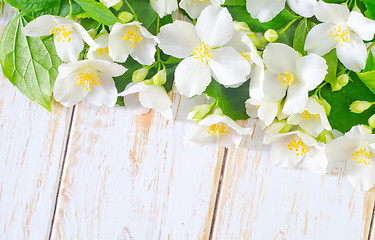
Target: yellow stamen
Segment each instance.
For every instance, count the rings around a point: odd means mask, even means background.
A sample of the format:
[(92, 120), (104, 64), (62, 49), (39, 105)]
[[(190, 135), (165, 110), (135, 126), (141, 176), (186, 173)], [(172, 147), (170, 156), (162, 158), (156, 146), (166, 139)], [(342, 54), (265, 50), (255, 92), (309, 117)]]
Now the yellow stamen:
[(351, 159), (353, 160), (358, 164), (362, 163), (366, 166), (370, 164), (371, 152), (370, 152), (368, 147), (366, 146), (359, 146), (354, 152), (352, 155), (353, 158)]
[(338, 26), (333, 29), (333, 31), (329, 31), (330, 35), (330, 38), (333, 38), (333, 42), (336, 42), (342, 46), (343, 46), (344, 43), (349, 43), (349, 31), (347, 27), (345, 26)]
[(108, 46), (104, 48), (98, 48), (97, 50), (100, 56), (103, 54), (104, 51), (108, 56), (109, 54)]
[(282, 84), (283, 87), (288, 86), (290, 86), (294, 81), (294, 75), (292, 73), (288, 72), (283, 72), (283, 75), (279, 74), (277, 78), (279, 79)]
[(201, 62), (206, 64), (207, 65), (209, 61), (210, 62), (213, 57), (213, 56), (211, 53), (212, 49), (209, 45), (204, 43), (205, 42), (198, 42), (199, 47), (195, 48), (195, 51), (193, 51), (194, 59), (199, 59)]
[(57, 41), (57, 42), (64, 41), (62, 42), (66, 41), (70, 42), (71, 41), (71, 37), (70, 36), (72, 32), (73, 31), (68, 31), (66, 25), (60, 25), (54, 28), (50, 32), (50, 34), (53, 34)]
[(296, 152), (296, 156), (301, 156), (301, 157), (305, 155), (305, 154), (309, 152), (309, 147), (306, 145), (304, 143), (301, 139), (297, 141), (298, 140), (294, 139), (289, 143), (288, 148), (288, 150), (291, 151), (295, 150)]
[(126, 31), (126, 35), (123, 38), (124, 41), (129, 41), (129, 46), (130, 44), (131, 48), (135, 48), (137, 44), (138, 43), (143, 40), (143, 38), (139, 31), (138, 27), (134, 26), (130, 28)]
[(313, 114), (309, 113), (306, 109), (305, 111), (304, 109), (302, 119), (305, 120), (309, 120), (311, 118), (315, 118), (315, 121), (319, 121), (319, 119), (320, 115), (318, 114)]
[(77, 85), (81, 85), (85, 90), (90, 91), (93, 86), (93, 85), (97, 86), (100, 84), (99, 77), (98, 77), (96, 72), (95, 71), (89, 72), (83, 71), (79, 73), (77, 79)]
[(210, 126), (207, 130), (207, 134), (211, 135), (215, 135), (219, 138), (221, 135), (222, 134), (226, 134), (230, 132), (226, 130), (226, 124), (224, 123), (220, 123), (222, 124), (214, 124)]

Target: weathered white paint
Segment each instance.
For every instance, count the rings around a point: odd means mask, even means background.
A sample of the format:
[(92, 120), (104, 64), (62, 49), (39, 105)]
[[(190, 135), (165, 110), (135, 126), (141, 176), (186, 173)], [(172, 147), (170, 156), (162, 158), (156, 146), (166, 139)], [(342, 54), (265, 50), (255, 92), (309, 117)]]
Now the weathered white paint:
[[(229, 151), (215, 225), (215, 231), (213, 239), (274, 239), (278, 240), (285, 239), (291, 240), (312, 239), (327, 240), (338, 239), (343, 240), (368, 239), (368, 235), (374, 202), (374, 192), (367, 193), (356, 191), (344, 177), (342, 168), (337, 167), (327, 176), (316, 175), (302, 169), (283, 169), (274, 167), (269, 158), (269, 146), (263, 146), (261, 141), (263, 134), (258, 128), (253, 136), (246, 139), (238, 150)], [(248, 125), (251, 126), (257, 122), (249, 121)]]
[(224, 149), (217, 146), (200, 147), (186, 142), (185, 138), (192, 126), (182, 121), (187, 116), (187, 112), (192, 106), (188, 100), (175, 97), (174, 110), (179, 109), (177, 118), (181, 120), (173, 122), (165, 120), (157, 113), (135, 116), (133, 112), (120, 108), (109, 109), (93, 107), (87, 103), (79, 104), (75, 113), (67, 157), (63, 174), (63, 179), (59, 196), (52, 239), (207, 239), (209, 233)]
[[(0, 72), (0, 239), (45, 239), (50, 231), (57, 190), (61, 159), (68, 127), (69, 111), (58, 105), (54, 105), (54, 113), (52, 114), (20, 93)], [(0, 19), (1, 33), (6, 21), (12, 16), (12, 11), (7, 5)]]

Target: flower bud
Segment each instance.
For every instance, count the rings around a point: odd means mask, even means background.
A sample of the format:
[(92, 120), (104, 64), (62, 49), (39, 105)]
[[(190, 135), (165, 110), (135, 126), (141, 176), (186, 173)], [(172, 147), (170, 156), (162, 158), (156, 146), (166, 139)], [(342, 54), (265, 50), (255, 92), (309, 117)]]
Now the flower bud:
[(166, 71), (167, 70), (163, 69), (161, 70), (150, 79), (153, 81), (153, 82), (155, 86), (160, 86), (166, 83)]
[(243, 32), (247, 34), (247, 33), (251, 33), (251, 31), (247, 23), (243, 22), (240, 22), (234, 21), (233, 24), (234, 29), (238, 31)]
[(317, 139), (321, 142), (326, 143), (324, 144), (328, 143), (333, 140), (334, 136), (333, 138), (333, 135), (330, 131), (324, 130), (319, 134)]
[(208, 115), (211, 110), (213, 106), (212, 104), (205, 104), (201, 105), (195, 106), (189, 111), (187, 118), (187, 119), (194, 120), (200, 120), (204, 118)]
[(118, 17), (120, 20), (122, 24), (127, 23), (133, 19), (133, 15), (131, 13), (124, 11), (120, 13), (119, 13)]
[(371, 128), (375, 128), (375, 114), (373, 115), (368, 119), (368, 123)]
[(255, 46), (258, 48), (263, 48), (264, 46), (267, 42), (265, 38), (263, 37), (265, 36), (259, 36), (254, 33), (255, 32), (251, 32), (247, 34), (247, 35)]
[(350, 78), (348, 74), (343, 74), (339, 76), (338, 76), (335, 82), (330, 84), (332, 85), (331, 86), (333, 91), (337, 91), (341, 90), (342, 87), (346, 86), (349, 81)]
[(350, 108), (349, 108), (351, 112), (358, 113), (358, 114), (361, 113), (369, 108), (373, 103), (372, 103), (365, 101), (357, 101), (353, 102), (350, 106)]
[(271, 43), (277, 40), (279, 36), (278, 37), (278, 33), (274, 30), (272, 29), (268, 29), (264, 34), (264, 38), (269, 42)]
[(132, 81), (135, 82), (139, 82), (143, 81), (146, 77), (148, 73), (149, 69), (145, 67), (144, 67), (140, 69), (139, 69), (133, 73), (132, 77)]
[(87, 31), (92, 38), (95, 39), (95, 38), (97, 34), (97, 30), (95, 29), (91, 29)]

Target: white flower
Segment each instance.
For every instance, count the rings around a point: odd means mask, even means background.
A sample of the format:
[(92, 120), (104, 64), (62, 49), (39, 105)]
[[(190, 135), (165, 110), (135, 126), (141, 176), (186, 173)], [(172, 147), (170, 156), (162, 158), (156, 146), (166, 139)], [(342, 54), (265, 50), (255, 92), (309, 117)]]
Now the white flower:
[(307, 100), (306, 106), (299, 113), (295, 113), (289, 116), (287, 120), (288, 124), (299, 125), (302, 129), (306, 131), (313, 136), (316, 137), (325, 129), (330, 130), (332, 129), (328, 121), (324, 107), (320, 104), (318, 102), (315, 98), (311, 97)]
[(165, 90), (162, 86), (146, 85), (145, 82), (140, 82), (138, 83), (130, 83), (123, 92), (118, 95), (120, 96), (124, 96), (125, 107), (135, 110), (139, 114), (143, 114), (147, 113), (151, 108), (159, 112), (166, 118), (169, 120), (173, 120), (173, 115), (171, 107), (171, 101), (168, 95)]
[(84, 46), (83, 40), (90, 45), (91, 49), (96, 49), (98, 47), (94, 41), (90, 36), (86, 30), (79, 24), (72, 20), (61, 17), (49, 15), (44, 15), (35, 19), (26, 25), (23, 29), (23, 33), (28, 36), (33, 37), (44, 36), (52, 34), (54, 35), (54, 41), (56, 48), (57, 53), (61, 60), (65, 62), (73, 62), (78, 60), (80, 52), (83, 50)]
[(191, 141), (201, 145), (211, 143), (216, 140), (219, 144), (229, 148), (233, 148), (238, 147), (242, 139), (242, 135), (248, 135), (252, 134), (253, 128), (244, 128), (240, 126), (234, 121), (230, 118), (224, 115), (215, 113), (207, 116), (203, 119), (197, 122), (194, 130), (193, 130), (188, 138)]
[(251, 40), (246, 34), (247, 31), (241, 31), (236, 29), (241, 29), (238, 22), (234, 22), (234, 27), (235, 31), (234, 31), (232, 39), (225, 46), (230, 46), (234, 48), (238, 52), (248, 61), (250, 68), (251, 72), (247, 75), (246, 79), (251, 78), (250, 85), (250, 96), (253, 98), (262, 98), (263, 95), (259, 94), (263, 92), (259, 87), (263, 85), (264, 77), (264, 66), (263, 61), (258, 52), (255, 46)]
[(315, 54), (310, 54), (301, 58), (294, 49), (284, 44), (276, 43), (270, 43), (266, 48), (263, 55), (263, 59), (267, 69), (265, 72), (264, 86), (263, 86), (265, 98), (272, 101), (277, 101), (282, 99), (287, 94), (284, 107), (283, 108), (283, 113), (288, 114), (296, 113), (302, 110), (306, 104), (308, 97), (308, 91), (315, 89), (324, 79), (328, 68), (325, 59)]
[(239, 84), (246, 81), (246, 77), (250, 71), (249, 63), (234, 49), (228, 46), (222, 47), (232, 38), (234, 29), (233, 28), (232, 19), (227, 9), (213, 5), (204, 9), (197, 21), (196, 26), (187, 22), (179, 21), (163, 26), (158, 35), (160, 42), (159, 47), (167, 54), (179, 58), (184, 58), (177, 67), (175, 73), (175, 83), (177, 88), (180, 93), (189, 97), (200, 94), (204, 91), (211, 81), (211, 75), (222, 85), (229, 86)]
[(170, 14), (174, 11), (178, 9), (177, 0), (150, 0), (151, 5), (152, 7), (158, 14), (161, 18), (165, 16), (166, 15)]
[(109, 8), (117, 4), (123, 0), (100, 0), (100, 2), (102, 2), (105, 6)]
[(298, 14), (304, 17), (309, 18), (313, 16), (313, 7), (315, 3), (316, 5), (316, 0), (247, 0), (247, 10), (253, 18), (257, 18), (261, 22), (267, 22), (271, 20), (284, 9), (286, 1), (291, 9)]
[(289, 168), (296, 167), (299, 165), (304, 167), (310, 170), (311, 172), (319, 174), (325, 174), (328, 162), (324, 152), (324, 143), (319, 143), (312, 137), (308, 134), (300, 131), (293, 131), (295, 132), (281, 133), (283, 134), (271, 135), (266, 133), (264, 140), (264, 144), (271, 144), (271, 154), (270, 156), (275, 166)]
[(375, 161), (374, 157), (375, 151), (375, 136), (370, 130), (363, 126), (355, 126), (343, 136), (335, 139), (326, 145), (326, 154), (329, 162), (346, 161), (346, 166), (347, 178), (353, 186), (362, 190), (366, 191), (373, 187), (375, 183)]
[(97, 60), (104, 60), (108, 61), (113, 62), (112, 58), (109, 56), (108, 43), (109, 33), (104, 30), (103, 30), (96, 36), (94, 40), (96, 43), (98, 47), (98, 48), (94, 50), (94, 49), (90, 47), (88, 51), (87, 56), (88, 59)]
[(366, 47), (363, 40), (372, 40), (375, 32), (375, 21), (365, 18), (360, 12), (354, 11), (350, 12), (346, 6), (335, 4), (329, 4), (319, 1), (314, 8), (315, 15), (319, 21), (324, 22), (313, 27), (308, 34), (305, 43), (305, 50), (308, 52), (313, 52), (321, 56), (336, 48), (337, 56), (347, 69), (358, 72), (365, 67), (366, 61), (368, 54)]
[(275, 101), (269, 101), (265, 99), (261, 99), (251, 98), (246, 101), (245, 107), (246, 105), (246, 111), (249, 116), (253, 118), (258, 118), (264, 122), (264, 127), (270, 125), (274, 120), (278, 112), (280, 102), (279, 101), (273, 102)]
[(213, 4), (218, 4), (216, 5), (223, 4), (224, 4), (225, 0), (181, 0), (181, 2), (179, 4), (180, 7), (186, 11), (191, 18), (195, 19), (199, 17), (204, 8)]
[(84, 98), (86, 97), (88, 101), (97, 106), (113, 107), (115, 105), (117, 98), (117, 90), (113, 78), (114, 77), (122, 75), (127, 69), (120, 65), (101, 60), (84, 60), (76, 62), (61, 64), (58, 69), (59, 73), (56, 80), (54, 90), (54, 96), (55, 100), (61, 103), (65, 106), (70, 107), (76, 104)]
[(108, 46), (109, 50), (109, 55), (114, 61), (121, 62), (125, 62), (129, 55), (130, 54), (133, 59), (144, 65), (151, 65), (155, 61), (154, 57), (156, 50), (156, 38), (145, 28), (138, 22), (132, 22), (125, 24), (117, 23), (113, 26), (112, 30), (109, 35), (109, 42)]

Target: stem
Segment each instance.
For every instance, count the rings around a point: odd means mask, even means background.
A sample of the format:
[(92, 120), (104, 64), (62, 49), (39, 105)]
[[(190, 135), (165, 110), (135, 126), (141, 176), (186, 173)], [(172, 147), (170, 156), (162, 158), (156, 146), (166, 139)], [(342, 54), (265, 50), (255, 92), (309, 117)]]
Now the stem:
[(127, 5), (132, 13), (134, 17), (135, 21), (139, 20), (138, 19), (137, 16), (135, 12), (131, 6), (128, 2), (127, 0), (124, 0)]
[(287, 26), (279, 32), (279, 35), (283, 34), (295, 21), (299, 20), (299, 18), (297, 19), (295, 19), (289, 22)]
[(375, 47), (375, 42), (373, 42), (367, 49), (367, 51), (370, 51), (371, 50), (374, 45)]
[(321, 95), (320, 92), (323, 87), (327, 84), (329, 83), (327, 82), (325, 82), (323, 83), (317, 87), (317, 88), (314, 93), (314, 94), (319, 96), (321, 99)]
[(69, 0), (69, 4), (70, 8), (69, 17), (72, 18), (73, 18), (72, 15), (73, 10), (71, 2), (71, 0)]
[[(160, 71), (161, 66), (162, 62), (160, 54), (160, 49), (157, 45), (157, 57), (158, 67), (158, 71)], [(160, 18), (158, 15), (157, 19), (157, 23), (156, 36), (160, 31)]]

